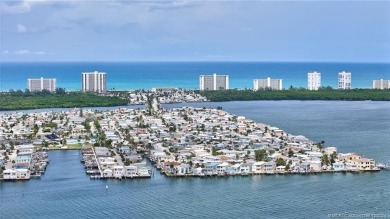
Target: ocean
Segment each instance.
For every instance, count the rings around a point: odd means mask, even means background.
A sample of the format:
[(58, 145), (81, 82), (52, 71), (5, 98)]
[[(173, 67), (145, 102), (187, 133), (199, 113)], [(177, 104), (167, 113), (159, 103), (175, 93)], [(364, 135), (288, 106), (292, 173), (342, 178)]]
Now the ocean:
[(322, 73), (322, 86), (328, 86), (337, 87), (338, 72), (345, 71), (352, 72), (352, 88), (372, 88), (372, 80), (385, 79), (390, 79), (390, 63), (292, 63), (274, 62), (270, 63), (264, 62), (51, 62), (47, 63), (43, 62), (30, 62), (22, 63), (0, 63), (0, 91), (7, 91), (11, 89), (17, 90), (18, 89), (25, 90), (27, 87), (27, 78), (57, 78), (57, 87), (61, 87), (67, 90), (81, 90), (81, 72), (100, 71), (107, 73), (107, 88), (118, 90), (150, 89), (154, 87), (171, 87), (187, 89), (199, 89), (199, 75), (216, 73), (230, 75), (230, 88), (253, 88), (253, 79), (272, 77), (271, 78), (283, 79), (283, 87), (287, 89), (291, 86), (298, 87), (307, 87), (307, 73), (311, 71), (317, 71)]
[[(390, 217), (390, 171), (383, 171), (375, 173), (348, 174), (284, 175), (244, 177), (239, 176), (222, 178), (168, 178), (155, 171), (152, 179), (116, 180), (89, 180), (80, 161), (81, 156), (79, 151), (49, 151), (50, 163), (45, 174), (41, 179), (15, 182), (0, 182), (0, 218), (311, 218), (373, 218), (377, 216)], [(325, 140), (327, 146), (336, 146), (340, 152), (355, 152), (374, 159), (378, 162), (390, 163), (390, 106), (390, 102), (355, 101), (253, 101), (238, 102), (175, 104), (163, 105), (167, 108), (185, 106), (204, 107), (214, 107), (220, 106), (226, 111), (278, 127), (292, 134), (301, 134), (315, 141)], [(46, 109), (47, 111), (62, 109)]]

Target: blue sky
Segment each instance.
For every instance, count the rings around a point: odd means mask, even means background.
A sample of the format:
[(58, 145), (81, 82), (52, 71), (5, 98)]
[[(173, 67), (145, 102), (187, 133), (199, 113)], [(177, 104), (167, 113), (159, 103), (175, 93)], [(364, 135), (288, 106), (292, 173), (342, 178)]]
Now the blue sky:
[(12, 1), (0, 0), (1, 26), (0, 50), (1, 61), (267, 61), (382, 62), (390, 62), (390, 1), (155, 1), (75, 1), (35, 0)]

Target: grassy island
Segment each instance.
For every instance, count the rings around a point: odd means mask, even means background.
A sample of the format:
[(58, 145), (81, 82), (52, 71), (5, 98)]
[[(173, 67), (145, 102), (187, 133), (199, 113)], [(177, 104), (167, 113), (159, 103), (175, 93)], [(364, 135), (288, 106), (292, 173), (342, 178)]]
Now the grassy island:
[(60, 92), (52, 93), (44, 91), (40, 92), (33, 92), (13, 91), (8, 92), (0, 93), (0, 110), (16, 110), (29, 109), (52, 108), (61, 108), (84, 107), (101, 107), (114, 106), (127, 105), (128, 101), (124, 99), (117, 97), (99, 96), (95, 94), (90, 93), (72, 92)]
[(260, 90), (256, 91), (248, 90), (229, 90), (207, 91), (203, 91), (199, 93), (204, 96), (211, 101), (217, 102), (228, 101), (238, 101), (261, 100), (333, 100), (356, 101), (361, 100), (384, 101), (390, 101), (390, 90), (361, 89), (343, 90), (329, 89), (325, 89), (314, 91), (303, 89), (291, 89), (287, 90)]

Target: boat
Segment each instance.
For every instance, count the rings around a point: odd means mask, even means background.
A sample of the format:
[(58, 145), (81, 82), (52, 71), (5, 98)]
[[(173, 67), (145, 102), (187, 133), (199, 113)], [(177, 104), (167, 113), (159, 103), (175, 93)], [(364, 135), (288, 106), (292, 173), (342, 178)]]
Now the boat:
[(378, 169), (386, 170), (390, 170), (390, 168), (388, 164), (379, 163), (375, 165), (377, 166), (376, 167), (380, 168)]

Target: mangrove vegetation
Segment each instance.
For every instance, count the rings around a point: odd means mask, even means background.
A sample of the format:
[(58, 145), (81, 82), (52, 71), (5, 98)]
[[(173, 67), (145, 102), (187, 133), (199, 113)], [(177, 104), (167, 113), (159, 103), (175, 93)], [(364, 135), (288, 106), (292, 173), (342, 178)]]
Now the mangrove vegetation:
[(127, 105), (128, 101), (124, 99), (118, 97), (100, 96), (96, 94), (91, 93), (73, 92), (67, 92), (63, 89), (57, 89), (57, 92), (52, 93), (46, 90), (39, 92), (29, 92), (28, 90), (24, 91), (19, 90), (17, 91), (10, 90), (9, 92), (4, 92), (0, 93), (0, 110), (16, 110), (29, 109), (52, 108), (62, 108), (85, 107), (99, 107), (116, 106)]
[(361, 100), (384, 101), (390, 101), (390, 90), (362, 89), (341, 90), (331, 89), (323, 89), (314, 91), (303, 89), (274, 90), (260, 90), (256, 91), (245, 89), (247, 90), (228, 90), (206, 91), (201, 91), (200, 94), (205, 97), (211, 101), (215, 102), (230, 101), (239, 101), (262, 100), (335, 100), (354, 101)]

